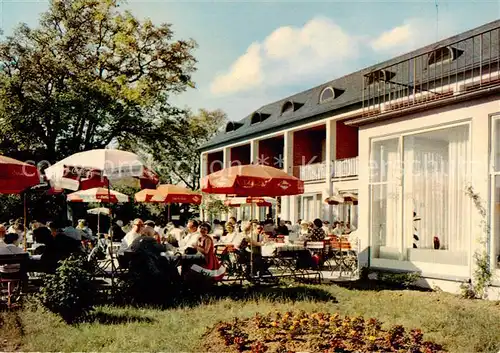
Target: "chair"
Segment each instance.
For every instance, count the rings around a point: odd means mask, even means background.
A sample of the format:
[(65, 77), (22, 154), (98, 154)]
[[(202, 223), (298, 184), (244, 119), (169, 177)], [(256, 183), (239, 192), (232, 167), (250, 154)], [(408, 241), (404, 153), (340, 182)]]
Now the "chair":
[(9, 265), (19, 265), (19, 271), (14, 272), (12, 273), (0, 272), (0, 284), (2, 287), (2, 292), (4, 292), (3, 287), (7, 284), (7, 291), (6, 289), (7, 299), (7, 305), (9, 309), (12, 307), (13, 301), (13, 297), (15, 301), (20, 295), (23, 281), (26, 280), (27, 271), (27, 264), (29, 260), (29, 253), (21, 253), (17, 254), (0, 255), (0, 266)]

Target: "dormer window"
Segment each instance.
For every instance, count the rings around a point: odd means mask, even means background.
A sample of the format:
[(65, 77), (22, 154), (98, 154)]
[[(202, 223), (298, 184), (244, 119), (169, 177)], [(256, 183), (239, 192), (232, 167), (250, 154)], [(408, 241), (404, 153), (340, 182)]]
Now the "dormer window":
[(450, 62), (454, 60), (460, 56), (463, 52), (463, 50), (451, 47), (442, 47), (435, 50), (428, 55), (428, 66)]
[(303, 103), (299, 103), (291, 101), (288, 101), (284, 103), (282, 107), (281, 114), (282, 116), (286, 116), (290, 115), (295, 111), (296, 111), (301, 107), (303, 106)]
[(320, 95), (320, 103), (323, 103), (327, 101), (333, 100), (335, 97), (335, 93), (332, 87), (328, 87), (324, 88)]
[(270, 114), (268, 114), (256, 112), (252, 115), (251, 120), (251, 125), (263, 122), (264, 121), (269, 117), (270, 117)]
[(389, 82), (395, 75), (395, 73), (387, 70), (381, 69), (382, 70), (377, 70), (370, 73), (366, 75), (367, 79), (367, 85), (370, 85), (377, 82)]
[(237, 122), (233, 122), (231, 121), (227, 123), (225, 132), (228, 133), (236, 131), (239, 128), (244, 124)]
[(338, 97), (338, 96), (344, 92), (344, 90), (336, 89), (329, 86), (323, 89), (320, 94), (319, 99), (319, 103), (325, 103), (333, 100)]

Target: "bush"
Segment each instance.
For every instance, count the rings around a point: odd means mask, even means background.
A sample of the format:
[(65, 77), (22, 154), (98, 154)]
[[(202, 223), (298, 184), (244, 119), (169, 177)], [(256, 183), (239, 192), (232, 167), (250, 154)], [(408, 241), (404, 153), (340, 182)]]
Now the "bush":
[(72, 323), (83, 320), (92, 310), (96, 301), (97, 289), (92, 280), (92, 266), (83, 255), (72, 255), (72, 256), (60, 262), (60, 265), (54, 274), (45, 275), (43, 279), (43, 284), (38, 298), (43, 306), (62, 317), (68, 323)]
[(252, 319), (240, 320), (236, 319), (232, 322), (220, 322), (204, 336), (205, 349), (216, 351), (264, 353), (305, 352), (395, 352), (442, 352), (443, 348), (438, 344), (423, 340), (423, 335), (420, 329), (406, 330), (401, 326), (394, 326), (386, 330), (382, 329), (382, 323), (375, 319), (366, 320), (361, 317), (341, 317), (337, 314), (321, 313), (308, 314), (304, 312), (292, 313), (277, 313), (264, 316), (258, 314)]

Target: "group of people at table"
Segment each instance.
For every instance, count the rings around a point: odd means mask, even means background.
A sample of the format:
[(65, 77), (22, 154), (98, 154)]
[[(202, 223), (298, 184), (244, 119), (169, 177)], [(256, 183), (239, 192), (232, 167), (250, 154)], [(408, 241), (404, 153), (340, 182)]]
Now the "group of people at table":
[[(279, 241), (285, 243), (321, 241), (332, 235), (355, 237), (355, 228), (348, 223), (335, 222), (332, 228), (328, 222), (315, 219), (312, 223), (300, 219), (294, 226), (290, 222), (282, 221), (276, 227), (271, 219), (261, 223), (256, 220), (241, 222), (232, 217), (226, 222), (214, 220), (212, 224), (189, 220), (185, 228), (171, 222), (165, 227), (157, 226), (154, 221), (132, 220), (130, 229), (124, 228), (121, 221), (115, 221), (111, 227), (112, 240), (115, 244), (119, 244), (118, 255), (140, 248), (143, 244), (154, 244), (160, 254), (202, 254), (205, 260), (201, 267), (206, 271), (214, 271), (218, 278), (221, 274), (221, 265), (216, 257), (215, 246), (230, 246), (245, 254), (253, 254), (253, 261), (259, 262), (262, 255), (262, 247), (271, 242)], [(60, 261), (74, 253), (82, 252), (86, 246), (91, 248), (99, 241), (107, 241), (106, 236), (101, 239), (95, 236), (85, 220), (80, 220), (75, 228), (70, 221), (64, 225), (51, 222), (44, 224), (32, 220), (26, 234), (30, 252), (36, 263), (35, 270), (50, 273), (55, 271)], [(25, 233), (22, 219), (12, 222), (7, 226), (0, 224), (0, 255), (20, 254), (24, 252), (24, 239)], [(0, 265), (0, 274), (19, 272), (19, 267), (14, 264)]]

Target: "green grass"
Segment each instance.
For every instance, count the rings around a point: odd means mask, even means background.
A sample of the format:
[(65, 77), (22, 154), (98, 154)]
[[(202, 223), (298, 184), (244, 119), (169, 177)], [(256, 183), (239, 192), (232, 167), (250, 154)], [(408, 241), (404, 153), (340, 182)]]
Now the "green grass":
[[(444, 345), (449, 352), (497, 352), (500, 348), (500, 306), (496, 302), (464, 300), (449, 294), (411, 291), (370, 291), (350, 290), (332, 285), (272, 289), (261, 292), (241, 295), (239, 299), (220, 298), (201, 305), (167, 310), (107, 307), (98, 308), (93, 322), (70, 326), (62, 322), (55, 316), (41, 310), (24, 310), (12, 315), (18, 315), (17, 321), (21, 323), (20, 349), (24, 351), (162, 351), (189, 352), (200, 351), (202, 333), (219, 320), (228, 320), (232, 318), (253, 316), (256, 312), (265, 313), (276, 310), (299, 310), (337, 312), (347, 315), (361, 315), (367, 318), (374, 317), (389, 325), (400, 324), (408, 328), (422, 328), (425, 338)], [(330, 299), (332, 294), (337, 300)]]

